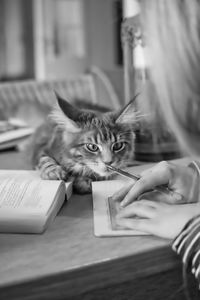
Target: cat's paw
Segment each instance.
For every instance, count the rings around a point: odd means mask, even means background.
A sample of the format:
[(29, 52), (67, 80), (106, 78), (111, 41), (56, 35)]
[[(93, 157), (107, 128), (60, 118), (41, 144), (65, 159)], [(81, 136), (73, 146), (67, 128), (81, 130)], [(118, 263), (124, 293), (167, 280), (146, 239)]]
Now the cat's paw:
[(73, 188), (76, 193), (80, 194), (84, 194), (91, 193), (92, 189), (92, 184), (91, 186), (92, 180), (89, 178), (87, 178), (79, 177), (75, 179), (73, 183)]
[(44, 157), (41, 157), (37, 168), (40, 170), (40, 175), (42, 179), (49, 180), (62, 180), (66, 181), (68, 177), (66, 170), (63, 169), (62, 166), (58, 165), (55, 160), (47, 156), (42, 156)]

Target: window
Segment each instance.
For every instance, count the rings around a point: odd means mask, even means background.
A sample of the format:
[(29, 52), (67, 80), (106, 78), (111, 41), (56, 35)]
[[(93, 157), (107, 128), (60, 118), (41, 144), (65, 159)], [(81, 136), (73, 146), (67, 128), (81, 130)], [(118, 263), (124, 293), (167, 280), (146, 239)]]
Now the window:
[(44, 25), (45, 30), (44, 34), (45, 38), (45, 52), (49, 59), (51, 58), (55, 58), (55, 56), (62, 56), (83, 57), (85, 54), (84, 36), (83, 11), (83, 2), (80, 0), (51, 0), (51, 3), (49, 0), (45, 0), (44, 20), (45, 26)]

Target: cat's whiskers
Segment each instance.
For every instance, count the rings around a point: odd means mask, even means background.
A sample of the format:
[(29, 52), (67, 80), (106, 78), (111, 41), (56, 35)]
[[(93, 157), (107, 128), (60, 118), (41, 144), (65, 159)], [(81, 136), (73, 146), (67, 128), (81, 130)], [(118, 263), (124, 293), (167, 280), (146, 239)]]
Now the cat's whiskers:
[(87, 162), (87, 165), (98, 165), (98, 162)]

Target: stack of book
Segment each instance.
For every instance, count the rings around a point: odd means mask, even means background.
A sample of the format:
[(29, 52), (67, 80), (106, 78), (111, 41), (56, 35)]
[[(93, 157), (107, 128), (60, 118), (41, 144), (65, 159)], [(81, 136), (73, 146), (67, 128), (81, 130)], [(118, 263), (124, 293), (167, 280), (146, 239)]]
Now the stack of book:
[(0, 120), (0, 150), (5, 150), (17, 147), (17, 146), (34, 132), (34, 128), (28, 126), (27, 124), (20, 120), (16, 119), (10, 119), (6, 120)]

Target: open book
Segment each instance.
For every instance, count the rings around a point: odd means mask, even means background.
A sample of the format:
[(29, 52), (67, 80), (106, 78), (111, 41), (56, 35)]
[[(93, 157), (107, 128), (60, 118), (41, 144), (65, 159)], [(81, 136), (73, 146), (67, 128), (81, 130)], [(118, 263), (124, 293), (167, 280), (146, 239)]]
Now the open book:
[(49, 224), (55, 217), (66, 199), (70, 198), (72, 191), (72, 182), (63, 183), (63, 181), (43, 180), (40, 177), (37, 171), (6, 170), (5, 170), (0, 170), (0, 232), (15, 233), (41, 233), (46, 229)]
[(127, 229), (117, 225), (116, 219), (115, 217), (120, 208), (119, 203), (112, 201), (112, 195), (124, 186), (125, 182), (122, 178), (122, 180), (115, 180), (101, 181), (93, 182), (92, 185), (93, 207), (94, 223), (94, 232), (95, 236), (101, 237), (106, 236), (121, 236), (140, 235), (144, 235), (148, 233), (139, 232), (139, 231)]

